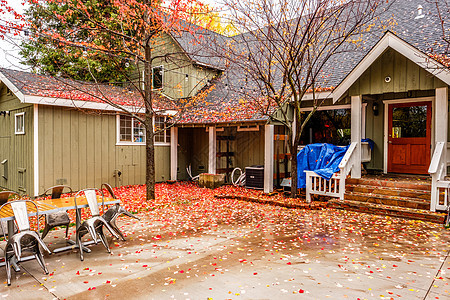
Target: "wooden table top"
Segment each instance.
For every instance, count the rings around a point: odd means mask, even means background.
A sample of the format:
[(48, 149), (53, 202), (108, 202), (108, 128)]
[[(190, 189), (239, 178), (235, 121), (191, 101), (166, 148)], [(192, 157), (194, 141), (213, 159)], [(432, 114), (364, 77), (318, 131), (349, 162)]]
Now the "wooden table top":
[[(74, 197), (66, 197), (68, 198), (50, 199), (44, 199), (32, 201), (37, 205), (38, 209), (39, 215), (58, 211), (65, 210), (74, 209), (76, 208), (75, 204)], [(8, 220), (13, 218), (14, 214), (11, 206), (7, 205), (0, 212), (0, 219)], [(88, 207), (87, 201), (85, 197), (77, 197), (77, 205), (79, 208)], [(104, 197), (104, 204), (106, 205), (120, 203), (119, 199), (115, 199), (110, 197)], [(27, 202), (27, 207), (29, 215), (36, 215), (36, 208), (31, 202)], [(101, 196), (97, 196), (97, 199), (100, 205), (102, 201)]]
[[(37, 203), (44, 204), (58, 208), (67, 210), (68, 209), (76, 209), (75, 204), (74, 197), (66, 197), (68, 198), (50, 199), (45, 199), (37, 201), (35, 202)], [(81, 197), (77, 197), (77, 206), (80, 207), (87, 207), (88, 205), (86, 198), (83, 196)], [(111, 204), (120, 203), (120, 201), (116, 199), (109, 197), (104, 197), (104, 204), (109, 205), (107, 204)], [(100, 205), (102, 202), (102, 198), (101, 196), (97, 196), (97, 200)]]

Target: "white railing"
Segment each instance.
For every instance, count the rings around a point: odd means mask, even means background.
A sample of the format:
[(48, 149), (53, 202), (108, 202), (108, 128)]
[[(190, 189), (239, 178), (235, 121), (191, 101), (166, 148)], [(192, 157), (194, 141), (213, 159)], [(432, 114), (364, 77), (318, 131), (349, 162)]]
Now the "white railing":
[(450, 187), (450, 181), (446, 181), (445, 177), (447, 174), (447, 162), (446, 151), (447, 143), (443, 142), (437, 142), (435, 148), (428, 172), (431, 176), (432, 180), (430, 211), (443, 210), (447, 210), (449, 204), (448, 202), (448, 198)]
[(340, 172), (334, 173), (330, 180), (326, 180), (318, 175), (313, 171), (304, 171), (306, 174), (306, 200), (309, 204), (311, 201), (311, 194), (315, 194), (333, 197), (337, 197), (344, 200), (345, 186), (345, 180), (347, 176), (350, 172), (356, 163), (360, 168), (359, 161), (354, 154), (358, 142), (352, 142), (345, 154), (339, 165)]

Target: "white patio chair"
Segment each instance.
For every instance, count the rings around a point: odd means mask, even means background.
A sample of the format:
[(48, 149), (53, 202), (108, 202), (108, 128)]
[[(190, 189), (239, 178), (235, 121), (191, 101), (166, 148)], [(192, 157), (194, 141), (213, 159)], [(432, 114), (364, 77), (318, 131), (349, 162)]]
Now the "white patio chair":
[[(85, 234), (89, 232), (95, 244), (99, 243), (98, 242), (98, 237), (105, 247), (109, 253), (111, 252), (106, 238), (103, 232), (103, 225), (107, 228), (113, 236), (119, 239), (119, 237), (104, 218), (100, 214), (99, 206), (97, 198), (97, 192), (102, 198), (102, 213), (104, 206), (104, 199), (103, 195), (100, 190), (92, 188), (90, 189), (85, 189), (80, 191), (75, 194), (75, 198), (74, 200), (77, 212), (76, 216), (77, 220), (76, 222), (77, 226), (76, 231), (76, 244), (78, 245), (80, 252), (80, 260), (83, 261), (84, 260), (83, 251), (83, 247), (81, 239)], [(82, 194), (86, 197), (92, 217), (86, 220), (81, 223), (81, 216), (77, 202), (77, 198), (79, 199)]]
[(29, 213), (28, 211), (27, 202), (34, 206), (36, 213), (35, 212), (37, 230), (39, 230), (38, 207), (33, 201), (23, 199), (21, 200), (16, 200), (4, 203), (0, 208), (0, 212), (5, 213), (12, 210), (15, 220), (10, 222), (15, 222), (18, 229), (18, 232), (7, 237), (6, 230), (2, 221), (1, 225), (4, 237), (7, 241), (4, 253), (5, 257), (6, 270), (7, 274), (7, 284), (11, 286), (11, 266), (12, 262), (20, 262), (22, 257), (22, 253), (27, 252), (31, 252), (46, 274), (48, 273), (40, 246), (51, 255), (51, 252), (43, 242), (38, 233), (30, 229)]
[[(140, 220), (139, 218), (128, 211), (121, 206), (119, 202), (111, 207), (102, 215), (103, 217), (108, 223), (115, 232), (120, 236), (123, 241), (125, 241), (125, 238), (123, 234), (119, 229), (116, 223), (116, 219), (121, 215), (123, 214), (130, 217)], [(117, 198), (114, 193), (112, 187), (107, 183), (103, 183), (101, 187), (102, 192), (103, 194), (103, 188), (105, 188), (109, 193), (113, 199), (117, 199)]]

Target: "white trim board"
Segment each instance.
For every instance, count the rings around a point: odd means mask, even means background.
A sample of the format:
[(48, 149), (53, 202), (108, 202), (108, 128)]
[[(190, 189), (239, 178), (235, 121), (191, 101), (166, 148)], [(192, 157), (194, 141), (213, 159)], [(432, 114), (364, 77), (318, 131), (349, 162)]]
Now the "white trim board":
[(33, 138), (34, 158), (33, 156), (34, 162), (34, 196), (38, 196), (39, 194), (39, 139), (38, 132), (39, 134), (38, 109), (38, 105), (34, 103), (33, 124)]
[(333, 103), (339, 100), (357, 79), (374, 63), (376, 59), (382, 55), (387, 48), (392, 48), (422, 68), (438, 78), (450, 86), (450, 70), (438, 62), (419, 50), (398, 37), (391, 32), (387, 32), (380, 40), (362, 60), (347, 76), (336, 88), (333, 92)]
[(15, 95), (19, 98), (20, 102), (24, 103), (24, 94), (8, 79), (7, 78), (1, 71), (0, 74), (0, 79), (12, 92)]

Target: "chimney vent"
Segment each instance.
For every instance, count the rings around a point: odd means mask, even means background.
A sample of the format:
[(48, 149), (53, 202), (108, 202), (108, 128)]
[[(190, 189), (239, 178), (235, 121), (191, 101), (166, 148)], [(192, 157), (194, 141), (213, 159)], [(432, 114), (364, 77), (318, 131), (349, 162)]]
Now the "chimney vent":
[(423, 11), (423, 7), (420, 5), (418, 5), (417, 10), (417, 17), (416, 15), (415, 19), (420, 19), (424, 17)]

